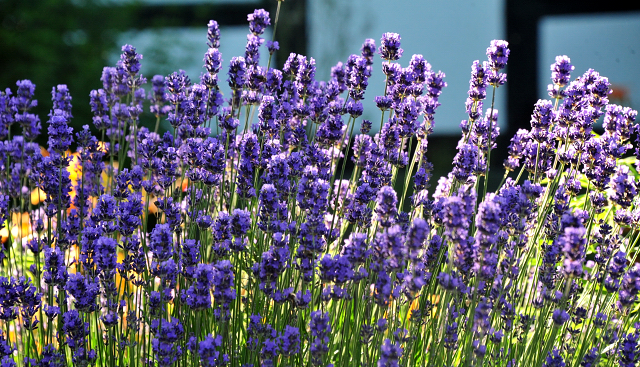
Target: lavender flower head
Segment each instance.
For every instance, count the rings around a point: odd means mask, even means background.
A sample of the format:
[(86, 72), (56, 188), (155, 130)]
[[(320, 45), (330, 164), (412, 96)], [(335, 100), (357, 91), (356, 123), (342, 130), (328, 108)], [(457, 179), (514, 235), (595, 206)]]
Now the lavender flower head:
[(619, 350), (619, 365), (625, 367), (635, 366), (640, 358), (640, 346), (638, 342), (640, 338), (640, 333), (637, 328), (639, 325), (635, 324), (636, 328), (636, 332), (626, 334), (621, 342), (621, 346), (618, 346)]
[(257, 66), (259, 62), (260, 55), (259, 48), (265, 40), (253, 34), (247, 34), (247, 43), (245, 49), (245, 53), (244, 57), (245, 61), (247, 67), (253, 66)]
[(142, 59), (142, 55), (136, 52), (136, 48), (130, 45), (126, 44), (127, 45), (122, 46), (122, 52), (120, 61), (121, 61), (124, 68), (127, 73), (131, 76), (137, 75), (140, 69), (140, 60)]
[(348, 59), (346, 67), (347, 76), (346, 85), (349, 90), (349, 96), (355, 100), (359, 100), (363, 99), (364, 93), (368, 85), (368, 80), (371, 75), (370, 67), (367, 64), (366, 58), (353, 54)]
[(465, 143), (461, 140), (457, 148), (458, 152), (454, 158), (453, 163), (454, 167), (452, 172), (454, 177), (461, 182), (465, 182), (474, 175), (484, 173), (486, 169), (486, 162), (477, 145)]
[(211, 48), (216, 48), (216, 49), (220, 47), (220, 31), (218, 23), (214, 20), (210, 20), (207, 26), (208, 28), (207, 36), (208, 40), (207, 45)]
[[(368, 134), (371, 129), (372, 125), (372, 122), (368, 120), (364, 119), (363, 119), (360, 130), (361, 134)], [(355, 148), (354, 149), (355, 151)]]
[(565, 55), (561, 56), (556, 56), (555, 63), (551, 64), (551, 68), (552, 74), (551, 78), (553, 83), (559, 87), (563, 87), (569, 83), (570, 78), (570, 74), (575, 68), (570, 62), (570, 58)]
[(209, 48), (206, 53), (203, 61), (205, 62), (204, 66), (207, 71), (211, 74), (217, 74), (221, 68), (222, 60), (220, 51), (216, 48)]
[(11, 104), (15, 107), (18, 112), (24, 112), (32, 108), (37, 106), (37, 101), (33, 99), (35, 91), (35, 85), (29, 80), (25, 79), (16, 82), (18, 89), (15, 97), (11, 97)]
[(97, 90), (92, 90), (90, 93), (90, 102), (91, 110), (94, 114), (93, 119), (94, 126), (100, 130), (108, 129), (111, 125), (109, 113), (109, 107), (108, 96), (104, 89), (99, 89)]
[(508, 46), (508, 42), (503, 40), (492, 40), (489, 46), (486, 51), (489, 61), (490, 67), (495, 70), (499, 70), (504, 69), (507, 63), (510, 52)]
[(559, 350), (555, 347), (552, 352), (548, 352), (547, 356), (544, 362), (543, 367), (565, 367), (566, 365), (563, 358), (562, 357)]
[(60, 154), (64, 153), (69, 147), (73, 141), (72, 128), (68, 126), (67, 113), (61, 109), (56, 109), (52, 113), (48, 129), (49, 137), (48, 144), (50, 150)]
[(51, 93), (52, 95), (53, 106), (53, 110), (59, 110), (63, 111), (66, 118), (69, 119), (73, 117), (71, 113), (71, 109), (72, 107), (71, 102), (72, 98), (69, 93), (67, 85), (61, 84), (53, 88)]
[(5, 91), (0, 91), (0, 138), (4, 139), (7, 137), (9, 128), (15, 121), (14, 116), (14, 111), (12, 111), (11, 100), (11, 91), (8, 87)]
[(207, 335), (204, 340), (201, 341), (198, 346), (198, 352), (201, 358), (203, 366), (210, 367), (222, 366), (226, 365), (229, 360), (229, 356), (227, 354), (223, 354), (219, 351), (221, 348), (223, 343), (222, 336), (218, 335), (215, 338), (211, 335)]
[(230, 62), (227, 81), (232, 89), (237, 90), (242, 88), (246, 82), (246, 65), (244, 57), (233, 57)]
[(367, 61), (368, 66), (373, 64), (373, 58), (376, 52), (376, 49), (375, 40), (371, 39), (366, 39), (363, 44), (361, 48), (361, 54)]
[(566, 276), (578, 277), (582, 275), (583, 271), (582, 266), (586, 252), (586, 248), (585, 229), (581, 227), (577, 228), (569, 227), (570, 228), (565, 228), (564, 233), (559, 239), (563, 251), (565, 256), (563, 272)]
[(300, 349), (300, 332), (298, 328), (286, 324), (284, 332), (279, 336), (280, 347), (280, 351), (282, 355), (287, 356), (292, 356), (298, 353)]
[(638, 185), (633, 176), (629, 172), (629, 167), (621, 165), (617, 167), (615, 175), (613, 176), (611, 184), (613, 191), (610, 199), (624, 208), (630, 207), (634, 198), (637, 196), (638, 189), (637, 188)]
[(161, 324), (158, 319), (151, 322), (151, 330), (155, 337), (152, 339), (151, 344), (157, 361), (159, 366), (171, 366), (176, 362), (183, 353), (182, 348), (175, 343), (181, 338), (184, 333), (184, 328), (178, 319), (172, 317), (171, 321), (164, 320)]
[(250, 30), (254, 35), (258, 36), (264, 33), (264, 29), (271, 24), (269, 16), (269, 12), (263, 9), (256, 9), (253, 13), (248, 15), (247, 19), (250, 23)]
[(385, 340), (381, 348), (381, 355), (376, 366), (381, 367), (395, 367), (399, 366), (399, 359), (402, 357), (403, 349), (401, 346), (394, 343), (389, 339), (385, 339)]
[(179, 104), (184, 98), (184, 94), (186, 90), (191, 84), (190, 78), (189, 78), (184, 70), (180, 70), (166, 77), (165, 77), (167, 89), (171, 94), (168, 100), (173, 104)]
[(477, 60), (473, 62), (470, 82), (470, 88), (468, 93), (470, 99), (474, 101), (478, 101), (482, 100), (486, 98), (486, 90), (487, 80), (484, 66)]
[(332, 330), (330, 323), (329, 313), (324, 313), (318, 310), (311, 313), (310, 328), (311, 337), (312, 339), (310, 349), (312, 365), (317, 366), (322, 365), (322, 358), (329, 350), (330, 334)]
[(378, 50), (378, 52), (381, 56), (381, 58), (388, 61), (397, 60), (402, 56), (404, 49), (400, 48), (400, 44), (401, 36), (397, 33), (386, 32), (382, 36), (381, 41), (381, 45)]
[(383, 227), (387, 227), (394, 223), (395, 217), (397, 213), (397, 195), (395, 191), (392, 187), (388, 186), (383, 186), (378, 192), (376, 202), (376, 212), (378, 219)]
[[(4, 115), (2, 124), (7, 124), (3, 127), (0, 127), (0, 135), (4, 135), (8, 133), (9, 128), (13, 122), (17, 122), (22, 127), (24, 138), (28, 140), (34, 140), (39, 136), (41, 128), (40, 120), (38, 116), (27, 111), (36, 106), (38, 101), (33, 99), (35, 89), (35, 85), (29, 80), (21, 80), (16, 82), (18, 89), (16, 96), (10, 98), (8, 102), (7, 110)], [(10, 90), (5, 91), (5, 105), (10, 94)], [(12, 113), (15, 112), (15, 116), (11, 118)]]

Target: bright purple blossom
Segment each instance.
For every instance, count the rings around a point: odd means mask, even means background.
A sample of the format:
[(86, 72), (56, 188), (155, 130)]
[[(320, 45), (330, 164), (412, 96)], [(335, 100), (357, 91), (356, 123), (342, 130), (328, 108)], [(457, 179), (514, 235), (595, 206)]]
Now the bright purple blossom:
[(493, 69), (500, 70), (505, 68), (506, 66), (510, 51), (508, 47), (508, 42), (503, 40), (492, 40), (489, 47), (487, 49), (486, 53), (488, 57), (490, 66)]
[(381, 348), (381, 354), (380, 358), (377, 363), (377, 367), (395, 367), (399, 366), (399, 361), (402, 356), (403, 352), (403, 348), (401, 346), (394, 343), (389, 339), (385, 339)]
[(248, 15), (247, 19), (249, 22), (250, 31), (257, 36), (261, 35), (264, 31), (265, 28), (271, 24), (269, 16), (269, 12), (263, 9), (256, 9), (253, 13)]
[(388, 32), (383, 34), (381, 40), (381, 45), (378, 50), (378, 52), (381, 56), (382, 59), (389, 61), (394, 61), (399, 59), (402, 55), (404, 50), (400, 46), (400, 42), (401, 38), (399, 34), (395, 33)]
[(328, 313), (324, 313), (320, 311), (312, 311), (311, 316), (310, 324), (311, 342), (310, 349), (312, 365), (317, 366), (322, 365), (324, 356), (328, 353), (329, 349), (330, 335), (332, 330), (330, 322), (331, 321)]

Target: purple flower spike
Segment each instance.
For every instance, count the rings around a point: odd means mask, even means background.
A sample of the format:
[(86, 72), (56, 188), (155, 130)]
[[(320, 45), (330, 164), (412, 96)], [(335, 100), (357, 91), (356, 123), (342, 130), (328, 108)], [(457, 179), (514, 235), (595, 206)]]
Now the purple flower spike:
[(375, 40), (371, 39), (366, 39), (363, 44), (361, 48), (361, 54), (367, 61), (368, 66), (373, 64), (373, 58), (376, 51), (376, 49)]
[(136, 48), (132, 46), (127, 44), (122, 47), (121, 61), (125, 70), (129, 75), (134, 76), (140, 71), (140, 60), (142, 59), (142, 55), (141, 55), (136, 52)]
[(272, 41), (268, 40), (266, 43), (267, 48), (270, 54), (272, 54), (280, 48), (279, 46), (279, 42), (277, 41)]
[(371, 75), (371, 71), (367, 64), (367, 59), (363, 57), (354, 54), (350, 56), (347, 62), (346, 69), (347, 78), (346, 85), (349, 90), (349, 96), (355, 100), (359, 100), (363, 99), (365, 91), (368, 85), (368, 79)]
[(629, 171), (629, 166), (617, 166), (616, 172), (612, 179), (612, 183), (613, 193), (610, 198), (614, 202), (625, 208), (630, 207), (633, 200), (636, 196), (638, 191), (637, 188), (637, 184), (633, 176)]
[(322, 365), (323, 356), (329, 351), (329, 346), (330, 336), (332, 329), (330, 323), (330, 318), (329, 313), (324, 313), (319, 310), (311, 313), (310, 327), (311, 339), (312, 339), (310, 349), (311, 357), (311, 361), (314, 366)]
[(482, 100), (486, 98), (486, 87), (487, 83), (485, 71), (485, 65), (479, 64), (481, 63), (477, 60), (473, 62), (470, 82), (470, 88), (468, 94), (470, 99), (474, 101), (478, 101)]
[(510, 52), (508, 46), (508, 42), (503, 40), (492, 40), (489, 47), (487, 48), (486, 53), (488, 57), (490, 63), (490, 67), (495, 70), (499, 70), (504, 69), (507, 63)]
[(61, 84), (53, 88), (52, 91), (53, 110), (62, 110), (64, 113), (67, 119), (72, 118), (71, 109), (72, 107), (71, 102), (72, 98), (69, 93), (67, 85)]
[(404, 49), (400, 48), (400, 44), (401, 36), (397, 33), (386, 32), (382, 35), (380, 48), (378, 49), (378, 53), (380, 54), (382, 59), (389, 61), (398, 60), (402, 56)]
[(33, 107), (37, 106), (37, 101), (32, 100), (35, 92), (35, 85), (30, 80), (26, 80), (17, 81), (16, 84), (18, 88), (16, 96), (11, 99), (12, 104), (19, 112), (25, 111)]
[(211, 48), (219, 48), (220, 46), (220, 31), (218, 23), (214, 20), (210, 20), (207, 26), (208, 28), (207, 36), (208, 40), (207, 45)]
[(640, 354), (639, 346), (638, 342), (640, 338), (640, 333), (636, 327), (636, 332), (627, 334), (622, 341), (622, 345), (618, 347), (620, 351), (619, 352), (619, 366), (634, 366), (639, 358)]
[(69, 347), (73, 349), (84, 346), (86, 341), (86, 337), (89, 333), (89, 322), (84, 322), (77, 310), (70, 310), (63, 315), (63, 325), (62, 330), (64, 335), (66, 335), (66, 340)]
[(181, 339), (184, 333), (184, 328), (178, 319), (172, 317), (171, 321), (164, 320), (160, 321), (156, 319), (151, 322), (151, 327), (154, 337), (151, 342), (152, 347), (154, 354), (159, 366), (169, 366), (174, 364), (179, 358), (183, 352), (182, 348), (175, 343)]
[(5, 91), (0, 91), (0, 138), (5, 139), (8, 133), (8, 129), (15, 121), (13, 114), (11, 103), (11, 91), (8, 87)]
[(221, 68), (222, 60), (221, 54), (217, 48), (209, 48), (206, 53), (203, 61), (205, 62), (204, 66), (207, 71), (211, 74), (217, 74)]
[(562, 249), (565, 256), (563, 272), (566, 276), (578, 277), (582, 275), (583, 271), (583, 263), (586, 252), (586, 243), (585, 234), (586, 230), (582, 227), (578, 228), (569, 227), (564, 229), (564, 234), (558, 238), (559, 245)]
[(469, 178), (475, 174), (483, 174), (486, 169), (486, 162), (479, 149), (478, 146), (460, 141), (458, 148), (458, 152), (454, 158), (453, 164), (454, 166), (452, 173), (456, 179), (462, 182), (466, 182)]
[(263, 9), (256, 9), (253, 13), (248, 15), (247, 19), (250, 23), (250, 30), (254, 35), (258, 36), (264, 33), (264, 29), (271, 24), (269, 16), (269, 12)]
[(48, 143), (50, 151), (62, 154), (67, 150), (73, 141), (72, 128), (68, 126), (68, 121), (66, 112), (57, 108), (51, 115), (48, 128), (49, 138)]
[(279, 340), (281, 346), (280, 351), (282, 355), (287, 356), (292, 356), (298, 353), (300, 349), (300, 332), (298, 328), (286, 324), (284, 332), (280, 335)]
[(230, 87), (235, 90), (241, 89), (246, 82), (246, 65), (244, 57), (233, 57), (230, 62), (227, 81), (228, 81)]
[(376, 212), (378, 219), (383, 227), (388, 227), (394, 222), (397, 212), (397, 195), (393, 188), (389, 186), (383, 186), (379, 191), (377, 195), (376, 202)]
[(222, 366), (226, 365), (229, 360), (229, 356), (226, 354), (221, 354), (220, 350), (222, 349), (223, 341), (222, 336), (219, 335), (215, 337), (209, 334), (199, 343), (198, 348), (198, 352), (201, 358), (203, 366), (209, 367), (213, 367)]
[(249, 34), (247, 37), (247, 42), (245, 50), (245, 54), (244, 58), (247, 66), (257, 66), (259, 62), (260, 55), (259, 50), (260, 47), (265, 40), (253, 34)]
[(560, 87), (563, 87), (569, 83), (570, 78), (570, 74), (575, 68), (570, 62), (570, 58), (565, 55), (561, 56), (556, 56), (555, 63), (551, 65), (552, 77), (551, 75), (552, 82)]
[(569, 320), (570, 317), (568, 313), (564, 310), (560, 309), (556, 309), (553, 313), (552, 318), (556, 326), (560, 326), (562, 325)]
[(390, 339), (386, 339), (381, 347), (381, 355), (377, 365), (380, 367), (393, 366), (398, 366), (399, 359), (402, 357), (403, 349), (399, 344), (392, 343)]
[(543, 365), (543, 367), (565, 367), (566, 365), (563, 358), (562, 357), (559, 350), (555, 348), (554, 348), (552, 352), (549, 352), (547, 356)]

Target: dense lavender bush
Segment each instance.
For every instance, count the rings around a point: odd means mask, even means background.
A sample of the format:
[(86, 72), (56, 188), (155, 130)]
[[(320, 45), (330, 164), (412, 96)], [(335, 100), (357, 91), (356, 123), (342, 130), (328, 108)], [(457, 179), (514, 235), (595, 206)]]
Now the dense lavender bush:
[[(220, 34), (217, 22), (210, 21), (203, 76), (195, 83), (182, 71), (152, 78), (148, 93), (142, 87), (148, 80), (139, 74), (142, 57), (132, 45), (125, 45), (116, 67), (104, 67), (101, 88), (90, 92), (95, 137), (88, 126), (72, 131), (72, 98), (65, 84), (52, 89), (53, 108), (46, 121), (47, 148), (33, 142), (43, 131), (42, 121), (31, 112), (35, 85), (26, 79), (0, 93), (0, 224), (3, 246), (0, 276), (0, 365), (5, 366), (447, 366), (635, 366), (640, 358), (638, 307), (640, 268), (636, 263), (640, 223), (637, 164), (640, 148), (636, 111), (609, 103), (610, 82), (592, 69), (571, 81), (573, 69), (568, 56), (559, 56), (551, 67), (550, 100), (539, 100), (533, 108), (530, 130), (521, 130), (512, 138), (501, 184), (495, 192), (486, 192), (491, 156), (499, 133), (495, 91), (507, 81), (508, 42), (491, 41), (485, 62), (472, 62), (465, 119), (450, 174), (429, 191), (432, 167), (425, 157), (446, 75), (434, 71), (422, 55), (413, 55), (405, 68), (397, 61), (403, 58), (400, 34), (385, 32), (377, 49), (374, 39), (365, 40), (361, 52), (332, 68), (330, 81), (315, 80), (315, 59), (291, 53), (282, 70), (259, 66), (264, 43), (271, 57), (279, 45), (260, 37), (272, 21), (264, 9), (249, 15), (250, 30), (245, 55), (227, 58), (228, 74), (220, 75), (224, 61), (218, 49)], [(363, 96), (376, 93), (367, 86), (376, 52), (382, 59), (386, 81), (375, 101), (381, 112), (380, 125), (361, 119)], [(147, 112), (157, 117), (154, 131), (139, 124), (139, 117)], [(231, 86), (231, 95), (220, 94), (221, 77)], [(593, 125), (602, 119), (605, 134), (594, 134)], [(166, 119), (171, 131), (159, 135), (159, 123)]]

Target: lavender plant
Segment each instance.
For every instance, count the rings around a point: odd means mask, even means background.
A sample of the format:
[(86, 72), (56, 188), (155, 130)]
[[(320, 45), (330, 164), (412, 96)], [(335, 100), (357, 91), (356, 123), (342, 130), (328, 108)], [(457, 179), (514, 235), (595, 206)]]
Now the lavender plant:
[[(530, 130), (521, 130), (512, 138), (501, 184), (494, 193), (487, 190), (491, 153), (499, 136), (496, 90), (506, 82), (507, 41), (493, 40), (487, 50), (487, 62), (473, 61), (464, 121), (451, 172), (429, 193), (432, 166), (426, 153), (446, 75), (434, 71), (422, 55), (413, 55), (405, 68), (398, 61), (403, 55), (400, 35), (385, 32), (377, 49), (374, 40), (365, 40), (361, 52), (332, 68), (330, 81), (315, 80), (315, 59), (291, 53), (282, 70), (260, 66), (264, 29), (272, 24), (265, 9), (250, 14), (246, 54), (229, 59), (227, 79), (232, 94), (223, 96), (218, 85), (223, 62), (217, 21), (208, 23), (208, 50), (203, 57), (205, 71), (196, 84), (182, 71), (153, 77), (149, 93), (141, 87), (148, 81), (139, 72), (142, 57), (132, 45), (124, 45), (119, 63), (102, 71), (102, 88), (90, 92), (95, 137), (87, 125), (75, 133), (69, 126), (73, 101), (65, 84), (52, 90), (53, 107), (47, 121), (48, 147), (33, 143), (43, 129), (39, 117), (31, 113), (35, 85), (26, 79), (0, 93), (0, 221), (3, 245), (0, 284), (0, 365), (5, 366), (479, 366), (635, 366), (640, 358), (638, 302), (640, 267), (636, 263), (639, 234), (638, 163), (640, 140), (635, 110), (608, 103), (609, 81), (592, 69), (571, 81), (572, 64), (567, 56), (559, 56), (551, 67), (550, 99), (535, 103)], [(386, 81), (375, 101), (381, 115), (379, 133), (369, 136), (373, 122), (360, 119), (376, 52), (382, 59)], [(139, 125), (143, 112), (156, 116), (155, 130)], [(269, 58), (278, 50), (277, 41), (266, 41)], [(604, 135), (595, 134), (592, 126), (602, 118)], [(163, 119), (172, 127), (160, 136)]]

